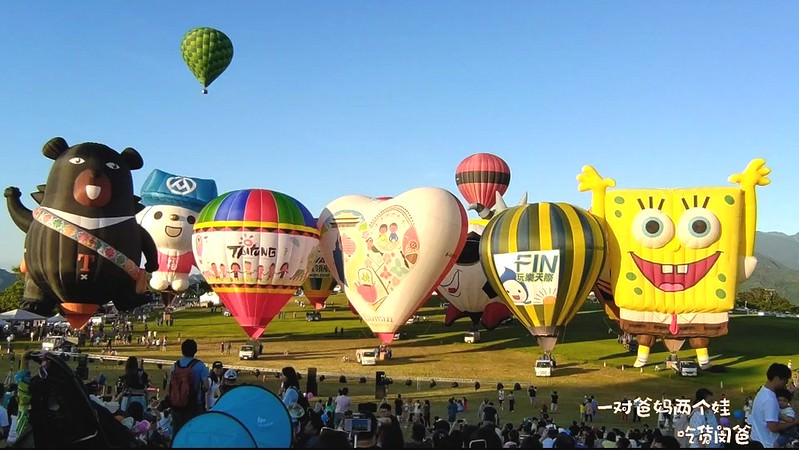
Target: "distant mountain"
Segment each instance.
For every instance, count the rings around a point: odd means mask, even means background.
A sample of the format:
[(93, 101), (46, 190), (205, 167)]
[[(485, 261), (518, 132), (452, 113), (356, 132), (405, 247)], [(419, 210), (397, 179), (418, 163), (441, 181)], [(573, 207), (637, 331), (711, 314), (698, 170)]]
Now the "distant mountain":
[(799, 233), (791, 236), (780, 232), (758, 232), (756, 240), (756, 252), (762, 254), (766, 255), (771, 259), (788, 269), (799, 270)]
[(759, 287), (773, 289), (786, 298), (793, 304), (799, 305), (799, 233), (793, 236), (778, 232), (757, 232), (756, 255), (758, 259), (758, 264), (752, 277), (740, 286), (741, 291)]
[(16, 275), (13, 273), (3, 269), (0, 269), (0, 293), (16, 281)]

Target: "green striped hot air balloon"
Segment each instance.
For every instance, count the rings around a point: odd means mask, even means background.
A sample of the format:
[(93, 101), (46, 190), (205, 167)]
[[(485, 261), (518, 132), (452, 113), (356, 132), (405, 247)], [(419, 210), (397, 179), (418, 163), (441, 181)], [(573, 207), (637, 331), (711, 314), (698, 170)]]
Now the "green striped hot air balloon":
[(582, 306), (598, 277), (605, 258), (606, 241), (599, 221), (589, 212), (566, 203), (535, 203), (505, 209), (489, 222), (480, 241), (481, 264), (491, 285), (518, 319), (536, 338), (546, 354), (551, 352), (560, 333)]
[(207, 88), (229, 65), (233, 56), (233, 46), (231, 40), (221, 31), (208, 27), (199, 27), (191, 30), (185, 35), (181, 44), (181, 50), (184, 61), (203, 87), (202, 93), (207, 95)]

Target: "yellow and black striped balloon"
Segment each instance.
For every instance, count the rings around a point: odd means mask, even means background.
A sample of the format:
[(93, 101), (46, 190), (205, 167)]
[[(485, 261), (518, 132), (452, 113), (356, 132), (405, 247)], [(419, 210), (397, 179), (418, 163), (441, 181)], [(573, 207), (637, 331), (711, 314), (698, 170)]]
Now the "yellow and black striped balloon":
[[(605, 259), (606, 240), (600, 222), (588, 211), (566, 203), (549, 203), (543, 202), (513, 207), (501, 212), (489, 222), (481, 238), (480, 247), (481, 264), (491, 285), (518, 319), (538, 340), (539, 344), (547, 352), (551, 351), (561, 330), (578, 312), (598, 278)], [(502, 278), (507, 268), (497, 266), (496, 255), (540, 251), (559, 250), (557, 292), (541, 303), (516, 304), (503, 286)]]

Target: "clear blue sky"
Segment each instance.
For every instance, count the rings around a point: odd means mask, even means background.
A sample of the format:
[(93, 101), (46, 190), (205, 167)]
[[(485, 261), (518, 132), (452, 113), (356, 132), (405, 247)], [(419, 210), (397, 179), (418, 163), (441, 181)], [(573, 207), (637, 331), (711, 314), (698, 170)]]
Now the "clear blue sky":
[[(619, 187), (666, 187), (726, 185), (729, 174), (742, 170), (752, 157), (765, 157), (773, 170), (772, 185), (759, 189), (759, 230), (799, 232), (795, 192), (799, 191), (799, 36), (796, 31), (799, 3), (790, 1), (614, 2), (434, 1), (318, 1), (167, 1), (109, 2), (18, 1), (3, 3), (3, 67), (0, 77), (0, 176), (3, 186), (20, 186), (28, 207), (35, 205), (27, 194), (46, 179), (51, 162), (40, 153), (43, 143), (57, 135), (72, 143), (99, 141), (120, 150), (131, 145), (143, 155), (146, 167), (135, 174), (136, 192), (152, 169), (217, 180), (220, 192), (251, 187), (274, 189), (296, 197), (317, 215), (334, 198), (345, 194), (394, 195), (417, 186), (440, 186), (457, 194), (453, 170), (470, 153), (489, 151), (504, 157), (512, 169), (509, 203), (528, 190), (531, 201), (567, 201), (587, 208), (591, 195), (578, 192), (575, 177), (583, 164), (593, 164), (602, 175), (615, 177)], [(226, 32), (236, 46), (233, 62), (205, 97), (180, 56), (182, 34), (197, 26), (211, 26)], [(0, 215), (0, 267), (10, 267), (20, 262), (24, 236), (4, 213)]]

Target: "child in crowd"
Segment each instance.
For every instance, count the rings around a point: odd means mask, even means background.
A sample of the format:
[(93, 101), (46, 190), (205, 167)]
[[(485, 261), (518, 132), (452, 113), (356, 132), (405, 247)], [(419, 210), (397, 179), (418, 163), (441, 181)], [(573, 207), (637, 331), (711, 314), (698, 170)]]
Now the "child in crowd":
[[(792, 393), (788, 390), (783, 388), (775, 391), (780, 409), (780, 422), (791, 422), (795, 421), (796, 415), (795, 411), (792, 407), (791, 403), (792, 397)], [(793, 441), (799, 439), (799, 427), (795, 425), (783, 431), (782, 431), (775, 442), (775, 447), (778, 448), (790, 447)]]

